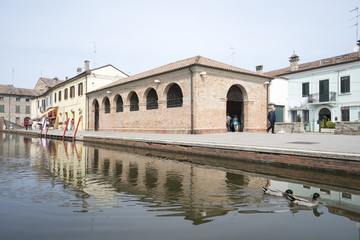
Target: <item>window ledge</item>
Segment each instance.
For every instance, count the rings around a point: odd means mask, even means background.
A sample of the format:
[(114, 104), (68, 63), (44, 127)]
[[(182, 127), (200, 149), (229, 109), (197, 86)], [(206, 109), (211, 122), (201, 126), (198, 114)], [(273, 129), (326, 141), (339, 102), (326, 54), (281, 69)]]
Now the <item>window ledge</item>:
[(347, 95), (351, 95), (351, 92), (347, 93), (340, 93), (337, 95), (342, 96)]

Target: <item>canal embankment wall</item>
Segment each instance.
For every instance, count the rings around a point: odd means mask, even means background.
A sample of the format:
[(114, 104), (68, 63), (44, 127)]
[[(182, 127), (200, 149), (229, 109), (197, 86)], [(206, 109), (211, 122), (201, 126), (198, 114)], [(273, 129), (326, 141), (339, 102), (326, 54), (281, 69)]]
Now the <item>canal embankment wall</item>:
[[(360, 176), (360, 136), (327, 135), (321, 134), (275, 134), (277, 135), (258, 133), (233, 133), (200, 135), (170, 134), (111, 133), (109, 132), (91, 132), (83, 131), (78, 133), (76, 140), (88, 143), (92, 143), (148, 149), (161, 152), (170, 152), (177, 153), (189, 156), (194, 155), (212, 158), (230, 159), (236, 162), (247, 162), (258, 163), (266, 166), (280, 166), (290, 168), (298, 168), (309, 169), (319, 171), (327, 171), (343, 173)], [(34, 131), (14, 130), (16, 131), (3, 130), (3, 132), (32, 135), (38, 137), (40, 131)], [(63, 132), (59, 131), (51, 130), (46, 137), (51, 138), (62, 139)], [(68, 140), (72, 140), (73, 133), (69, 132), (65, 135)]]

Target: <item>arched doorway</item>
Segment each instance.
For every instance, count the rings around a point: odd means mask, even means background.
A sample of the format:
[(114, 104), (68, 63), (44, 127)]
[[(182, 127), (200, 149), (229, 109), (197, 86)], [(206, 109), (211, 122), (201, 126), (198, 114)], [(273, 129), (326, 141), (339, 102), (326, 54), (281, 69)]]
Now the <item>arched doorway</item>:
[(226, 113), (228, 113), (232, 118), (236, 116), (238, 118), (239, 126), (239, 131), (243, 133), (244, 127), (244, 100), (243, 102), (244, 97), (242, 92), (240, 88), (234, 85), (229, 88), (227, 95), (227, 98)]
[(97, 100), (95, 100), (94, 105), (94, 111), (95, 109), (94, 114), (95, 114), (94, 119), (94, 130), (97, 131), (99, 130), (99, 104)]
[(326, 123), (327, 119), (331, 120), (331, 112), (330, 110), (326, 108), (322, 108), (319, 112), (319, 124), (324, 118)]

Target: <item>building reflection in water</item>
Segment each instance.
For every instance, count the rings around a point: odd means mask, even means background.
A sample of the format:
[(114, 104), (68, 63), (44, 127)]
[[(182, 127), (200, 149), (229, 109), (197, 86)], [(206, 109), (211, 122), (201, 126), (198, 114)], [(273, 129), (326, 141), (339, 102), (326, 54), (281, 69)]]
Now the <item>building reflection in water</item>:
[[(130, 202), (140, 202), (159, 217), (182, 217), (196, 225), (212, 221), (217, 216), (224, 215), (231, 211), (241, 214), (291, 211), (295, 214), (300, 211), (313, 211), (315, 216), (321, 217), (322, 211), (316, 208), (310, 209), (295, 207), (289, 208), (289, 204), (285, 199), (278, 208), (273, 206), (270, 198), (264, 197), (260, 187), (265, 186), (282, 190), (292, 189), (297, 196), (308, 197), (314, 192), (318, 192), (322, 195), (326, 207), (330, 213), (344, 216), (355, 222), (360, 222), (360, 195), (355, 191), (345, 191), (328, 187), (295, 183), (270, 179), (266, 176), (246, 173), (240, 171), (219, 169), (161, 158), (151, 157), (125, 152), (84, 146), (80, 144), (33, 138), (21, 138), (17, 135), (0, 135), (1, 139), (4, 143), (0, 153), (4, 156), (26, 156), (32, 160), (32, 166), (37, 170), (39, 177), (50, 174), (55, 182), (61, 182), (64, 188), (73, 190), (78, 201), (69, 201), (68, 206), (74, 207), (75, 211), (84, 212), (101, 211), (105, 208), (119, 207)], [(13, 141), (19, 141), (24, 140), (25, 148), (16, 147)]]

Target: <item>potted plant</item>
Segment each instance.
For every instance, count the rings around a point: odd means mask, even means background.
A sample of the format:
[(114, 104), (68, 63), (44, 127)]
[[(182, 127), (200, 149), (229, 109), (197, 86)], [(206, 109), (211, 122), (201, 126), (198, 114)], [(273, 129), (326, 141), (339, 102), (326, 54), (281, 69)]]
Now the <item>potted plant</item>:
[(321, 125), (321, 132), (328, 133), (334, 133), (335, 131), (335, 123), (330, 121), (330, 119), (326, 119), (328, 120), (326, 122), (325, 119), (323, 119), (320, 125)]

